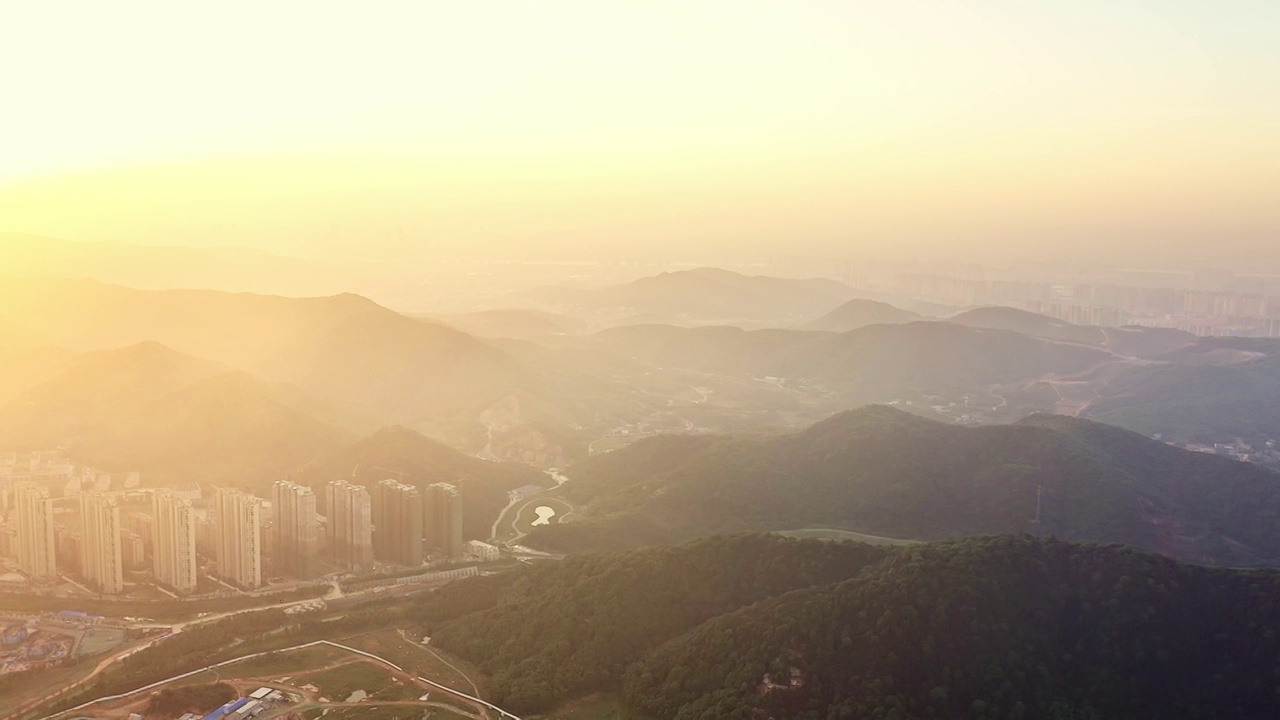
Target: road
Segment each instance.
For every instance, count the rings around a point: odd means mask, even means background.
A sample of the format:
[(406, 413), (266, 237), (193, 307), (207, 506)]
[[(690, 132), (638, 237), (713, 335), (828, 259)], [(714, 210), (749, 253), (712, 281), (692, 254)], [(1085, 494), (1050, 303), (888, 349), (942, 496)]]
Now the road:
[(471, 687), (476, 696), (479, 697), (480, 691), (477, 684), (470, 676), (440, 655), (431, 648), (421, 643), (417, 642), (407, 634), (403, 629), (398, 632), (402, 638), (412, 646), (417, 648), (431, 655), (437, 660), (455, 672), (467, 682)]
[[(138, 623), (129, 625), (134, 630), (169, 630), (166, 634), (155, 637), (138, 644), (123, 648), (101, 660), (90, 673), (38, 699), (29, 701), (2, 717), (7, 718), (19, 717), (33, 708), (42, 706), (90, 685), (105, 671), (112, 665), (181, 633), (193, 627), (214, 622), (239, 615), (271, 609), (283, 609), (315, 602), (318, 598), (313, 598), (284, 603), (270, 603), (258, 606), (208, 615), (171, 624), (153, 623)], [(337, 598), (343, 596), (339, 586)], [(327, 597), (335, 596), (332, 589)]]
[[(323, 645), (355, 654), (374, 661), (399, 674), (464, 701), (477, 709), (486, 718), (488, 711), (497, 712), (501, 718), (515, 720), (522, 719), (479, 697), (465, 693), (425, 678), (414, 676), (389, 660), (362, 650), (327, 640), (321, 640), (277, 650), (264, 651), (212, 664), (187, 672), (120, 694), (99, 698), (41, 719), (46, 720), (62, 717), (70, 717), (96, 704), (124, 699), (219, 668), (264, 656), (273, 653), (296, 651)], [(377, 705), (403, 705), (408, 706), (441, 705), (420, 701), (402, 701), (398, 702), (377, 703)], [(314, 706), (327, 708), (349, 706), (369, 707), (369, 704), (326, 703)]]
[[(535, 493), (521, 497), (508, 503), (495, 521), (491, 529), (491, 540), (497, 541), (500, 527), (506, 519), (508, 514), (517, 506), (522, 506), (525, 502), (555, 488), (545, 488)], [(571, 480), (557, 469), (553, 468), (543, 471), (554, 481), (556, 489)], [(516, 536), (512, 541), (522, 536), (517, 531)], [(571, 508), (573, 506), (566, 502)]]

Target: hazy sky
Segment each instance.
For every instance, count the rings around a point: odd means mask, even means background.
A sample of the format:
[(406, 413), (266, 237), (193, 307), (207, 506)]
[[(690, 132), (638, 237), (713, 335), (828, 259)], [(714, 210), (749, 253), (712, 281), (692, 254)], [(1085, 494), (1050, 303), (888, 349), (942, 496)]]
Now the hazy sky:
[(112, 238), (166, 244), (243, 244), (316, 256), (336, 256), (355, 247), (388, 255), (516, 253), (550, 257), (814, 254), (915, 254), (1136, 257), (1152, 252), (1192, 260), (1213, 255), (1280, 252), (1280, 3), (1274, 0), (842, 1), (440, 2), (5, 3), (0, 11), (0, 228), (88, 240)]

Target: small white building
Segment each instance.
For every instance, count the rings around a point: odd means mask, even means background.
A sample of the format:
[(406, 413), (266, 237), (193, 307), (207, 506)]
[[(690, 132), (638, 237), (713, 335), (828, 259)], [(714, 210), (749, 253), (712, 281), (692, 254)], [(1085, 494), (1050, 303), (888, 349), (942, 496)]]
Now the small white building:
[(499, 559), (500, 555), (499, 547), (480, 541), (473, 540), (466, 543), (466, 552), (479, 560), (486, 562), (495, 561)]

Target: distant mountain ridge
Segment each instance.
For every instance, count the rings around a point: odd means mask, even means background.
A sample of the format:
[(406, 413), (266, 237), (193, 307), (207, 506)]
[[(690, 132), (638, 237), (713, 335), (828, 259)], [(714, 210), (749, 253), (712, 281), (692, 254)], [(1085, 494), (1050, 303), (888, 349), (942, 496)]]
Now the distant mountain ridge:
[(1008, 307), (993, 306), (966, 311), (950, 318), (949, 322), (965, 326), (1009, 331), (1050, 340), (1083, 344), (1103, 348), (1121, 355), (1133, 357), (1152, 358), (1196, 342), (1196, 336), (1179, 330), (1133, 326), (1114, 328), (1078, 325), (1044, 315)]
[(325, 448), (353, 438), (349, 430), (321, 419), (317, 409), (289, 390), (272, 386), (245, 373), (179, 353), (152, 341), (125, 348), (92, 352), (70, 357), (58, 372), (22, 392), (0, 411), (0, 445), (9, 449), (47, 449), (69, 442), (76, 458), (102, 468), (139, 470), (162, 479), (248, 483), (263, 482), (311, 459)]
[(924, 319), (919, 314), (898, 308), (887, 303), (862, 299), (853, 299), (814, 321), (803, 326), (802, 329), (838, 332), (846, 332), (877, 324), (900, 324)]
[(874, 325), (843, 333), (784, 330), (745, 331), (730, 327), (677, 328), (669, 326), (637, 326), (608, 329), (582, 339), (583, 346), (610, 351), (660, 366), (678, 367), (704, 372), (816, 380), (849, 388), (864, 388), (869, 394), (854, 397), (886, 401), (902, 390), (953, 390), (1040, 377), (1048, 373), (1065, 374), (1079, 372), (1112, 357), (1103, 350), (1050, 342), (1004, 331), (969, 328), (944, 322), (921, 322), (892, 325)]
[(299, 298), (193, 290), (148, 291), (81, 280), (41, 280), (0, 278), (0, 305), (36, 325), (59, 344), (79, 350), (103, 349), (155, 341), (191, 356), (205, 358), (252, 373), (268, 381), (289, 383), (314, 396), (348, 404), (381, 418), (384, 423), (412, 423), (444, 433), (457, 432), (459, 416), (474, 418), (483, 408), (511, 393), (526, 381), (518, 364), (503, 352), (464, 333), (442, 326), (410, 319), (357, 295)]
[(981, 534), (1032, 533), (1069, 539), (1124, 543), (1200, 563), (1234, 565), (1280, 564), (1280, 475), (1252, 465), (1180, 450), (1118, 428), (1061, 416), (1035, 416), (1012, 426), (956, 427), (879, 406), (837, 415), (800, 433), (775, 437), (653, 438), (573, 466), (567, 493), (579, 505), (581, 520), (535, 531), (526, 540), (531, 545), (564, 551), (603, 550), (676, 542), (714, 533), (824, 527), (898, 538), (929, 540)]
[(423, 487), (432, 483), (443, 482), (458, 485), (463, 498), (463, 530), (465, 539), (490, 539), (492, 526), (508, 502), (508, 491), (528, 485), (549, 485), (551, 480), (544, 474), (526, 465), (487, 462), (465, 454), (405, 427), (388, 427), (339, 449), (320, 455), (297, 473), (296, 478), (318, 489), (331, 481), (342, 479), (370, 485), (385, 479), (394, 479)]

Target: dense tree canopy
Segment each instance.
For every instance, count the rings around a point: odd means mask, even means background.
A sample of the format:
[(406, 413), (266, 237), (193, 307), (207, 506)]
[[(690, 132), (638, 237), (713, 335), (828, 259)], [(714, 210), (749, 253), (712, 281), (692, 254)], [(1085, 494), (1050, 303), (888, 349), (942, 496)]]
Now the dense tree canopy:
[(1268, 570), (1224, 570), (1191, 565), (1129, 548), (1019, 537), (987, 537), (893, 549), (762, 536), (731, 536), (613, 555), (586, 555), (504, 577), (462, 581), (427, 600), (418, 613), (437, 645), (475, 662), (492, 675), (492, 699), (515, 712), (540, 712), (568, 699), (617, 688), (634, 711), (660, 718), (816, 720), (937, 718), (1093, 720), (1165, 718), (1272, 718), (1280, 704), (1280, 573)]
[[(750, 603), (799, 588), (828, 584), (852, 577), (887, 555), (885, 550), (864, 545), (827, 543), (758, 535), (706, 539), (686, 546), (637, 551), (617, 556), (587, 555), (529, 571), (499, 597), (501, 579), (485, 578), (454, 584), (424, 607), (434, 643), (477, 662), (494, 677), (495, 701), (516, 711), (540, 710), (559, 699), (601, 687), (619, 686), (627, 664), (646, 655), (662, 643), (712, 618)], [(479, 611), (448, 622), (463, 598), (472, 600)]]

